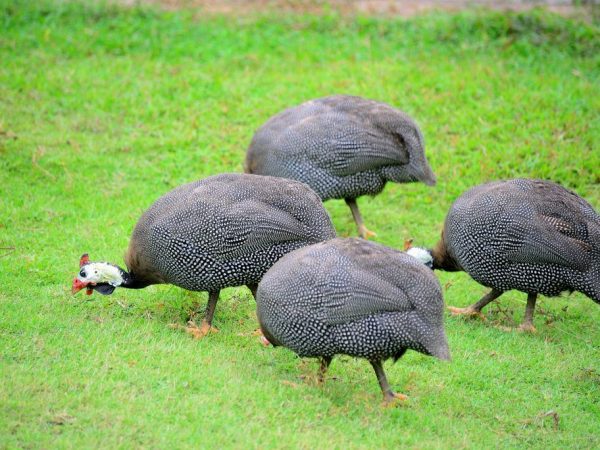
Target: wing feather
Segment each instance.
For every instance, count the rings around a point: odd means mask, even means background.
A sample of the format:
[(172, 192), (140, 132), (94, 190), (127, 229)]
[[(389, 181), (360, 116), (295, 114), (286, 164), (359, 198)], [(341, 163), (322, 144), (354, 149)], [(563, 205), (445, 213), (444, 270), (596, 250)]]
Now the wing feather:
[(558, 218), (551, 216), (539, 215), (531, 221), (531, 218), (514, 221), (512, 226), (507, 229), (507, 238), (506, 245), (512, 248), (507, 253), (507, 257), (512, 261), (522, 263), (530, 263), (553, 264), (582, 270), (586, 270), (589, 266), (591, 261), (591, 246), (586, 242), (585, 229), (585, 222), (576, 222), (574, 218)]
[(350, 125), (347, 117), (340, 127), (340, 119), (334, 115), (318, 115), (304, 120), (290, 127), (284, 134), (284, 142), (297, 142), (302, 149), (302, 154), (310, 159), (314, 164), (327, 170), (338, 176), (343, 176), (387, 166), (404, 165), (409, 163), (409, 157), (402, 134), (393, 132), (378, 127), (371, 123), (363, 123), (353, 119)]
[(229, 258), (236, 258), (258, 250), (268, 248), (281, 243), (293, 241), (307, 241), (309, 233), (306, 225), (287, 212), (261, 202), (248, 201), (236, 205), (235, 210), (222, 217), (222, 223), (221, 230), (224, 234), (219, 250), (220, 254)]
[(326, 293), (323, 297), (319, 314), (324, 322), (329, 325), (335, 325), (355, 321), (376, 314), (387, 312), (396, 312), (411, 311), (415, 309), (406, 292), (399, 287), (382, 278), (367, 272), (353, 270), (346, 286), (342, 289), (325, 280), (319, 289), (324, 289)]

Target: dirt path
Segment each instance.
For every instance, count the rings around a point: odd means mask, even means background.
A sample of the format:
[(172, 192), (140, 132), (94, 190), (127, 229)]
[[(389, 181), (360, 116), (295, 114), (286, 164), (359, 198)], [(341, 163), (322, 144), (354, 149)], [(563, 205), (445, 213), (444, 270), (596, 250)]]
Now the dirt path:
[[(482, 7), (500, 10), (523, 10), (541, 6), (555, 12), (569, 15), (583, 12), (586, 6), (573, 6), (573, 0), (423, 0), (115, 0), (120, 3), (131, 5), (143, 3), (160, 5), (166, 9), (195, 8), (207, 13), (220, 14), (244, 14), (281, 11), (279, 12), (318, 13), (334, 11), (344, 14), (353, 14), (394, 15), (408, 17), (421, 13), (433, 10), (456, 11), (471, 7)], [(581, 3), (600, 5), (600, 0), (588, 0)]]

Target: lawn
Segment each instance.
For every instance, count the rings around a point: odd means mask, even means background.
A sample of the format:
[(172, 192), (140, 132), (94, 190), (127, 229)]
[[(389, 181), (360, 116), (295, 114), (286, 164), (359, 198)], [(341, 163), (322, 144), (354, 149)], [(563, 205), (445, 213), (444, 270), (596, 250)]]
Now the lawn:
[[(206, 302), (206, 293), (189, 293), (173, 286), (155, 286), (139, 291), (117, 290), (113, 296), (71, 296), (70, 288), (81, 254), (120, 264), (131, 232), (141, 213), (159, 196), (180, 184), (222, 172), (241, 172), (245, 150), (255, 130), (274, 113), (305, 100), (334, 93), (348, 93), (386, 101), (412, 115), (421, 126), (427, 143), (426, 152), (439, 181), (434, 189), (420, 184), (390, 185), (377, 197), (358, 200), (367, 226), (377, 232), (376, 241), (399, 249), (409, 236), (418, 245), (434, 245), (451, 202), (467, 188), (489, 180), (522, 176), (552, 179), (578, 192), (600, 211), (600, 27), (537, 11), (515, 14), (469, 11), (454, 15), (431, 14), (410, 19), (316, 15), (205, 16), (193, 11), (162, 12), (145, 7), (123, 8), (88, 2), (0, 0), (0, 448), (518, 448), (600, 448), (600, 307), (581, 294), (538, 300), (535, 335), (502, 330), (522, 320), (526, 295), (512, 291), (487, 308), (486, 323), (447, 316), (446, 325), (453, 361), (447, 364), (414, 352), (385, 368), (393, 388), (411, 397), (402, 407), (384, 408), (375, 376), (367, 361), (336, 357), (323, 387), (310, 381), (319, 363), (300, 359), (287, 349), (262, 347), (253, 332), (257, 327), (254, 301), (246, 287), (224, 290), (213, 322), (221, 332), (197, 341), (183, 330), (190, 313)], [(438, 273), (448, 305), (469, 305), (487, 291), (464, 274)], [(355, 226), (343, 200), (325, 203), (340, 236), (355, 235)]]

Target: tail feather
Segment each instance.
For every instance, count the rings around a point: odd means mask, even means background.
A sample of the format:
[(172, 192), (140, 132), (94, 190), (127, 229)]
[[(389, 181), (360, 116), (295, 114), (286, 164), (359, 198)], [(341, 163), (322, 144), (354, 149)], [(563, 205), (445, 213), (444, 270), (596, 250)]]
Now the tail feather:
[[(437, 323), (434, 321), (433, 323), (425, 319), (419, 318), (419, 320), (414, 322), (417, 326), (416, 327), (419, 344), (425, 348), (427, 354), (438, 358), (442, 360), (451, 360), (449, 347), (443, 324), (443, 320)], [(424, 332), (421, 330), (427, 330)]]
[(442, 360), (450, 361), (451, 359), (448, 343), (446, 338), (445, 333), (441, 333), (439, 336), (430, 343), (427, 349), (431, 355), (438, 358)]

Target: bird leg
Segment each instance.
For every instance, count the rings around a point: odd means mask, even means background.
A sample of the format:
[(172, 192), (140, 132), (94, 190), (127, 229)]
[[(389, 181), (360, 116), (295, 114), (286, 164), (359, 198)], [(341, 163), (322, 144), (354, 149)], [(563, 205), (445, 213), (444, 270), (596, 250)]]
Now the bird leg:
[(216, 328), (212, 327), (212, 321), (219, 296), (219, 291), (213, 291), (209, 292), (209, 296), (207, 306), (205, 318), (203, 320), (200, 329), (200, 333), (202, 337), (210, 333), (219, 332)]
[[(260, 340), (262, 345), (266, 347), (270, 345), (270, 344), (269, 340), (265, 337), (260, 327), (256, 330), (252, 333), (252, 334), (256, 336), (260, 336)], [(256, 296), (258, 285), (256, 284), (248, 284), (247, 286), (250, 290), (255, 300), (256, 300)]]
[(364, 240), (377, 235), (375, 233), (367, 229), (363, 222), (362, 217), (358, 208), (356, 201), (353, 197), (352, 199), (346, 198), (345, 200), (346, 204), (350, 207), (353, 217), (358, 228), (359, 234)]
[(381, 389), (384, 397), (384, 404), (392, 404), (397, 401), (404, 401), (408, 399), (406, 395), (394, 392), (391, 388), (387, 380), (381, 361), (370, 361), (371, 364), (375, 372)]
[(319, 370), (317, 376), (317, 382), (320, 386), (324, 381), (325, 373), (326, 373), (330, 364), (332, 360), (332, 357), (326, 357), (324, 356), (320, 358), (320, 365)]
[(448, 309), (452, 315), (456, 315), (477, 316), (483, 320), (485, 320), (485, 316), (480, 311), (488, 304), (500, 296), (504, 292), (492, 289), (489, 293), (483, 296), (478, 302), (465, 308), (461, 308), (453, 307), (449, 306)]
[(526, 308), (524, 320), (519, 327), (519, 330), (532, 333), (537, 332), (533, 324), (533, 318), (537, 296), (537, 294), (533, 293), (529, 293), (528, 295)]

